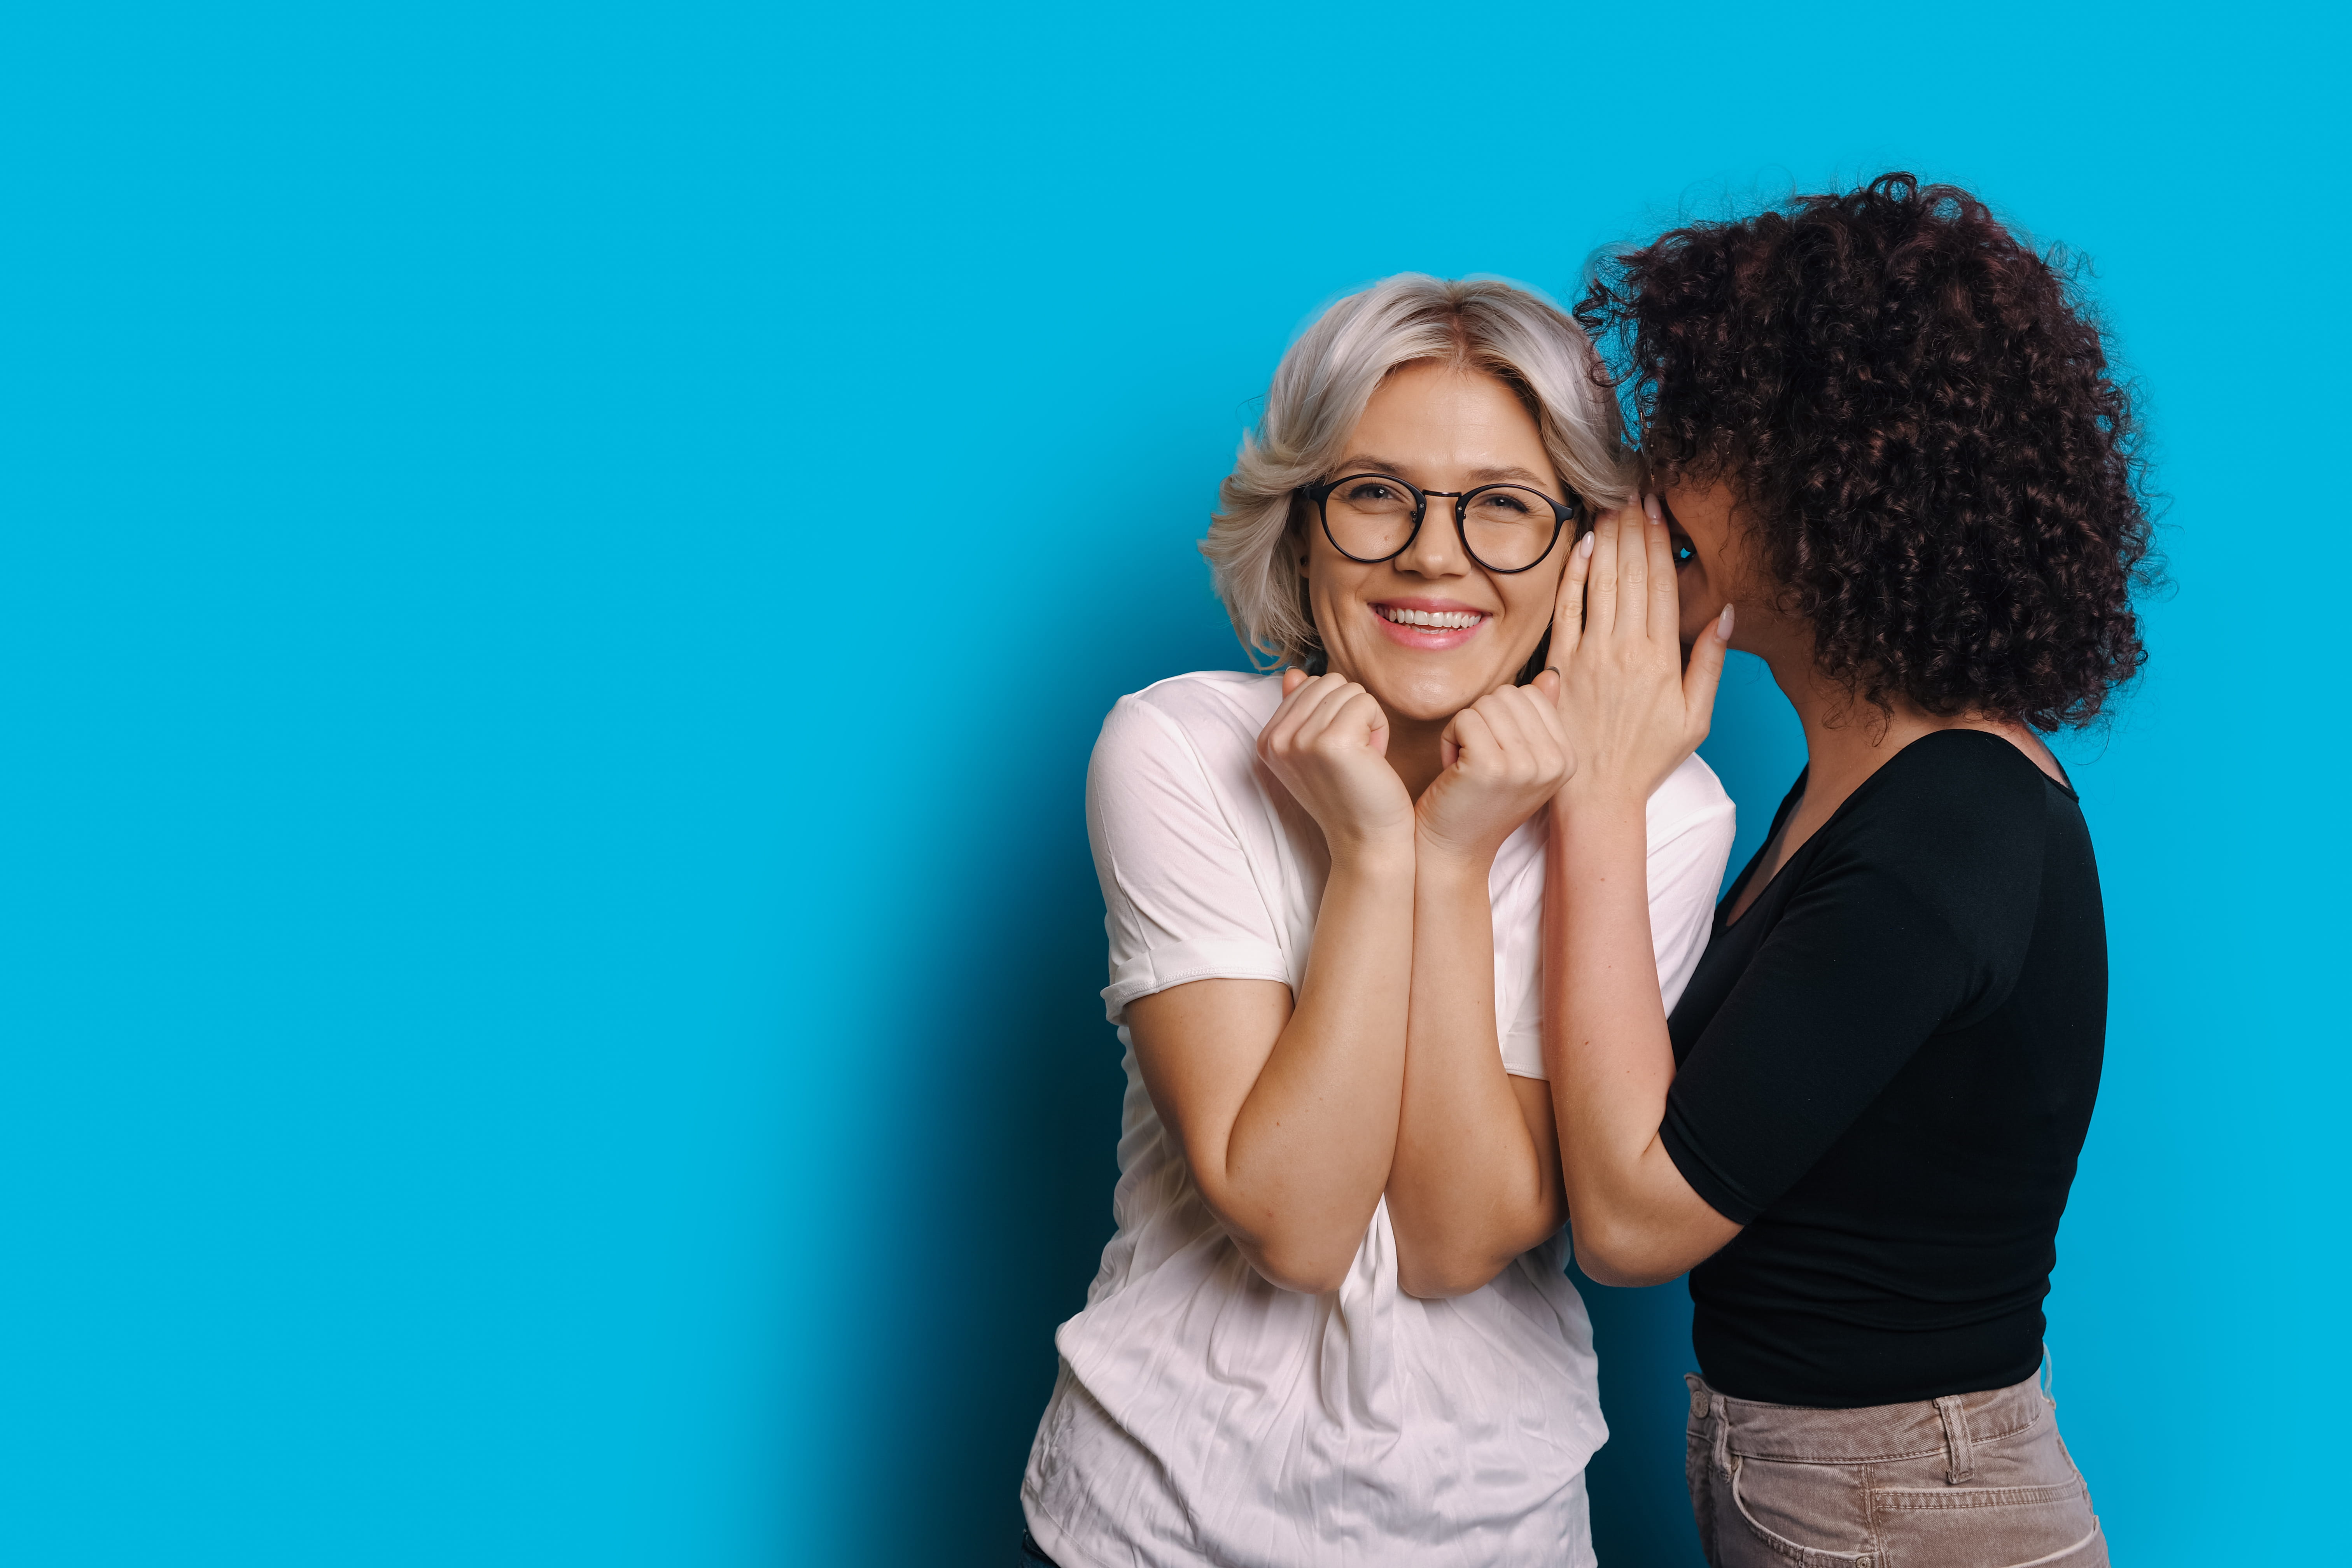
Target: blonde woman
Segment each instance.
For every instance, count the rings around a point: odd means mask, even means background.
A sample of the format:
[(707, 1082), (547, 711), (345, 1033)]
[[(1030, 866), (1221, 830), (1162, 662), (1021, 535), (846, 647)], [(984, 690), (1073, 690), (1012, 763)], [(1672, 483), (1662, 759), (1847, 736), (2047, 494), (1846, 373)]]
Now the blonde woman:
[[(1119, 700), (1106, 722), (1088, 775), (1088, 827), (1108, 914), (1110, 1014), (1128, 1052), (1116, 1231), (1083, 1310), (1056, 1335), (1063, 1363), (1023, 1485), (1031, 1557), (1069, 1568), (1591, 1563), (1582, 1468), (1603, 1439), (1588, 1319), (1565, 1269), (1560, 1171), (1538, 1017), (1546, 805), (1572, 768), (1548, 676), (1530, 688), (1565, 563), (1594, 510), (1630, 501), (1612, 403), (1596, 391), (1589, 342), (1555, 306), (1509, 284), (1403, 275), (1333, 305), (1286, 355), (1203, 546), (1239, 635), (1289, 666), (1278, 675), (1181, 674)], [(1699, 956), (1733, 829), (1730, 802), (1696, 758), (1675, 767), (1647, 804), (1646, 899), (1661, 1004), (1671, 1007)]]

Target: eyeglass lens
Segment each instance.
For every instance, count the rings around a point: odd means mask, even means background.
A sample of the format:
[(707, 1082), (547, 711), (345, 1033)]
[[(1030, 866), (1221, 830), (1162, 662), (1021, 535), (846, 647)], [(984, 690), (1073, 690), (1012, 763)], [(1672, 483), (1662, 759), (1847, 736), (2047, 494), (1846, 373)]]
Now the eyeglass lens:
[[(1486, 486), (1460, 500), (1433, 496), (1427, 506), (1445, 521), (1444, 509), (1463, 506), (1462, 533), (1470, 553), (1482, 566), (1508, 573), (1534, 565), (1549, 549), (1559, 528), (1552, 501), (1539, 492), (1524, 486)], [(1413, 532), (1414, 496), (1402, 481), (1382, 475), (1354, 475), (1345, 478), (1328, 493), (1322, 510), (1333, 543), (1345, 554), (1364, 561), (1383, 561), (1402, 550)]]

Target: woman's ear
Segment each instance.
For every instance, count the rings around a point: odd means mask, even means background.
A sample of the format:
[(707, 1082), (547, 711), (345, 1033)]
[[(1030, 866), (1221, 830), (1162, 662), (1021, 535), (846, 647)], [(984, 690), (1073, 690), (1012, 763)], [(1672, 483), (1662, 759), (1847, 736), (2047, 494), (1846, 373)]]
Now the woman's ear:
[[(1318, 628), (1316, 625), (1306, 551), (1300, 547), (1294, 550), (1298, 567), (1297, 595), (1299, 610), (1307, 626), (1315, 635), (1315, 641), (1304, 653), (1298, 662), (1309, 676), (1319, 677), (1328, 671), (1328, 651), (1322, 646)], [(1294, 535), (1294, 546), (1301, 542)]]
[(1303, 498), (1294, 495), (1286, 528), (1286, 541), (1299, 574), (1303, 578), (1308, 574), (1311, 552), (1309, 535), (1312, 513)]

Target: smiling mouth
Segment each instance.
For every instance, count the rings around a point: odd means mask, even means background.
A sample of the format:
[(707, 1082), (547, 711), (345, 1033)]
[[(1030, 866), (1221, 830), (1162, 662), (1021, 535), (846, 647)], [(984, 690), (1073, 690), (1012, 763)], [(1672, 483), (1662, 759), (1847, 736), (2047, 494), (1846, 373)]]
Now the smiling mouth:
[(1490, 616), (1484, 613), (1469, 611), (1431, 611), (1402, 608), (1386, 605), (1373, 605), (1372, 609), (1378, 616), (1393, 624), (1428, 630), (1459, 630), (1475, 627)]

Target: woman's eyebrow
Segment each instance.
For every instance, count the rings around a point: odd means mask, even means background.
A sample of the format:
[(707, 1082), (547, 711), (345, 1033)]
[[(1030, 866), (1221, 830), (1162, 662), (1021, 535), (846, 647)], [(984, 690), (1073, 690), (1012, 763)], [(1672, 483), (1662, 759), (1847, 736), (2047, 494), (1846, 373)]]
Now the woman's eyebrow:
[[(1358, 453), (1343, 458), (1336, 468), (1340, 474), (1376, 471), (1404, 478), (1411, 465), (1376, 455)], [(1541, 488), (1550, 483), (1550, 479), (1520, 467), (1482, 467), (1469, 472), (1474, 482), (1524, 482)]]

